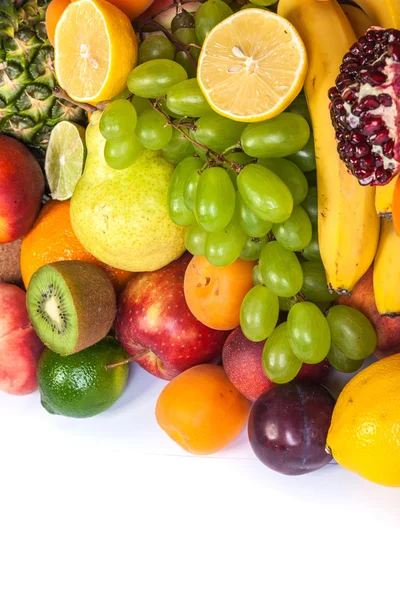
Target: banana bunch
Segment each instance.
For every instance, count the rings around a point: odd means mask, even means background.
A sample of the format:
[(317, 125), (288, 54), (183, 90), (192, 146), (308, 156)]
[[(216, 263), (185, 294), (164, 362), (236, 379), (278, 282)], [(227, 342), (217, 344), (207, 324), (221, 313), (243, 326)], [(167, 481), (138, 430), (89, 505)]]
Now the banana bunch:
[(349, 293), (372, 263), (376, 253), (379, 235), (380, 223), (375, 207), (375, 190), (371, 187), (362, 187), (354, 177), (348, 173), (344, 164), (338, 156), (335, 137), (330, 118), (328, 94), (329, 88), (333, 86), (343, 57), (357, 38), (346, 16), (336, 0), (280, 0), (278, 7), (279, 14), (291, 22), (299, 32), (307, 49), (309, 64), (305, 85), (305, 91), (312, 120), (315, 144), (317, 167), (319, 223), (319, 241), (321, 257), (327, 274), (327, 280), (331, 289), (341, 293)]
[(356, 6), (347, 4), (341, 4), (342, 9), (349, 21), (354, 31), (357, 38), (358, 38), (365, 34), (369, 27), (374, 25), (373, 21), (368, 14), (367, 14), (360, 8)]
[(393, 224), (389, 219), (382, 219), (381, 233), (377, 252), (374, 263), (373, 278), (374, 295), (377, 308), (380, 314), (390, 316), (398, 316), (400, 312), (400, 237), (397, 233)]
[(370, 18), (374, 24), (386, 28), (393, 28), (400, 29), (400, 4), (399, 0), (353, 0), (353, 2), (359, 6)]

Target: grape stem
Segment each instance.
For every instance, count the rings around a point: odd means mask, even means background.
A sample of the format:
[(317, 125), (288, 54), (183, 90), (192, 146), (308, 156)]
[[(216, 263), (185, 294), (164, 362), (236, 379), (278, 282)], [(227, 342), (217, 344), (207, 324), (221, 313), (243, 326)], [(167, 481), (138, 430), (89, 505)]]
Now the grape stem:
[[(160, 31), (164, 33), (164, 34), (175, 47), (176, 49), (184, 52), (191, 61), (194, 66), (197, 67), (197, 63), (195, 58), (191, 55), (190, 48), (195, 45), (191, 44), (186, 45), (182, 43), (174, 37), (172, 33), (161, 24), (152, 20), (146, 25), (151, 27), (150, 31)], [(142, 27), (137, 29), (140, 35), (143, 33)]]
[(153, 108), (166, 119), (167, 123), (168, 124), (178, 131), (191, 143), (204, 151), (206, 155), (206, 163), (199, 172), (202, 172), (204, 169), (217, 164), (226, 164), (238, 174), (244, 167), (233, 161), (228, 160), (224, 154), (231, 152), (232, 148), (241, 149), (240, 145), (236, 144), (222, 153), (217, 152), (212, 150), (205, 145), (191, 138), (184, 130), (185, 127), (190, 128), (190, 124), (181, 123), (182, 118), (176, 125), (170, 118), (159, 106), (160, 99), (156, 99), (155, 101), (148, 99)]
[(75, 106), (80, 107), (88, 113), (93, 113), (100, 108), (100, 104), (98, 107), (85, 103), (78, 102), (74, 100), (60, 87), (56, 85), (52, 90), (53, 95), (58, 99), (62, 99), (67, 101), (71, 104)]

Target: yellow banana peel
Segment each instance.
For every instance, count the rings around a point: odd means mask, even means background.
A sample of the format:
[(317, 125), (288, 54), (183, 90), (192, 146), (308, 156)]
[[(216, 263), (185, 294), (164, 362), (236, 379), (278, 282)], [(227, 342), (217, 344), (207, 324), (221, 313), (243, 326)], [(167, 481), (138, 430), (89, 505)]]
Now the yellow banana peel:
[(400, 28), (400, 4), (399, 0), (353, 0), (371, 19), (375, 25), (387, 28)]
[(400, 313), (400, 239), (392, 222), (387, 219), (382, 219), (381, 231), (378, 248), (374, 264), (373, 279), (374, 294), (377, 307), (380, 314), (391, 316), (398, 316)]
[(348, 19), (355, 33), (357, 38), (358, 38), (365, 34), (369, 27), (374, 25), (373, 21), (362, 9), (355, 6), (344, 4), (340, 6)]
[(330, 288), (340, 293), (349, 293), (371, 264), (375, 256), (379, 235), (379, 220), (375, 208), (375, 188), (360, 186), (356, 178), (348, 173), (344, 164), (338, 156), (336, 140), (330, 118), (328, 92), (329, 88), (333, 86), (343, 57), (356, 40), (355, 34), (349, 22), (336, 0), (279, 0), (278, 13), (294, 25), (302, 38), (308, 53), (309, 67), (305, 83), (305, 91), (313, 125), (317, 166), (319, 223), (319, 243), (321, 256), (327, 275), (327, 280)]

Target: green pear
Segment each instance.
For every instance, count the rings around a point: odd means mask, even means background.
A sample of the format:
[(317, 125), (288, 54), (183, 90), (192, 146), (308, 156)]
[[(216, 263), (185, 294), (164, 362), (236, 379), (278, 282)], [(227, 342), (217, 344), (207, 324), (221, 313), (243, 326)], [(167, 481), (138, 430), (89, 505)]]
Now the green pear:
[(102, 262), (113, 267), (134, 272), (153, 271), (161, 268), (178, 258), (185, 251), (184, 240), (185, 228), (174, 225), (167, 212), (167, 193), (170, 180), (174, 167), (163, 158), (160, 153), (144, 149), (135, 162), (129, 167), (123, 170), (114, 170), (107, 165), (104, 158), (105, 141), (99, 130), (99, 123), (102, 112), (98, 111), (93, 115), (86, 132), (87, 156), (84, 172), (76, 187), (71, 200), (70, 210), (73, 230), (85, 249)]

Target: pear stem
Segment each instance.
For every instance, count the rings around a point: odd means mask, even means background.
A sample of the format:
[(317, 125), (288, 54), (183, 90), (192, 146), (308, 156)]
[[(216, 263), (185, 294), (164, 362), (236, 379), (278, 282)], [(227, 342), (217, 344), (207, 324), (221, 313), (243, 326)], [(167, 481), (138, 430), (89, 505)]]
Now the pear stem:
[(117, 367), (119, 366), (123, 366), (132, 362), (134, 362), (139, 358), (143, 356), (147, 353), (147, 350), (143, 350), (125, 360), (117, 363), (109, 364), (111, 365), (106, 365), (105, 368), (107, 371)]

